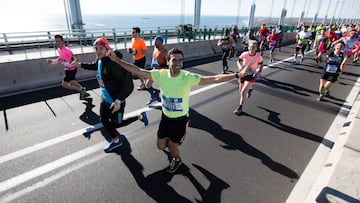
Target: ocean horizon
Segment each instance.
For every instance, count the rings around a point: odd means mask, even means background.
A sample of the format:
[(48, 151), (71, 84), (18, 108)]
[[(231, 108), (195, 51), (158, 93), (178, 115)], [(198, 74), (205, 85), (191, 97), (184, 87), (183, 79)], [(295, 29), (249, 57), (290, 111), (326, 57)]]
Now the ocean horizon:
[[(90, 30), (97, 29), (116, 29), (123, 30), (130, 29), (135, 26), (145, 29), (148, 28), (163, 28), (176, 27), (181, 24), (193, 24), (193, 16), (167, 15), (112, 15), (84, 14), (83, 16), (84, 29)], [(31, 16), (27, 19), (24, 19), (20, 22), (9, 22), (1, 27), (1, 33), (26, 32), (49, 31), (68, 30), (67, 21), (65, 15), (52, 15), (50, 16)], [(236, 17), (238, 16), (212, 16), (202, 15), (200, 21), (200, 26), (214, 27), (217, 26), (222, 27), (234, 25), (238, 20), (238, 26), (240, 27), (246, 25), (248, 17), (242, 16)]]

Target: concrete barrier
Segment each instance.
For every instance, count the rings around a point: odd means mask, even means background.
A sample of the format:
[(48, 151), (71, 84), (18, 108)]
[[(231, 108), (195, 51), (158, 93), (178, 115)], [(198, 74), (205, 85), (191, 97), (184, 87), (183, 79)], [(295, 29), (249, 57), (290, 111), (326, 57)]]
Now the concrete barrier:
[[(52, 65), (46, 64), (46, 58), (40, 58), (42, 59), (37, 59), (4, 63), (0, 63), (0, 97), (5, 95), (23, 91), (29, 91), (33, 89), (59, 85), (64, 76), (64, 71), (61, 64)], [(217, 46), (217, 39), (214, 40), (190, 42), (175, 44), (168, 44), (164, 46), (169, 50), (174, 47), (176, 47), (183, 50), (185, 60), (194, 60), (202, 58), (221, 54), (221, 48)], [(96, 71), (87, 71), (79, 68), (77, 74), (77, 80), (84, 80), (95, 78)], [(78, 54), (79, 61), (86, 62), (94, 61), (96, 57), (94, 53)], [(295, 33), (284, 33), (283, 44), (294, 40)], [(152, 56), (153, 47), (148, 47), (146, 64), (149, 66)], [(126, 61), (132, 61), (132, 55), (128, 54), (126, 50), (122, 49), (121, 51)], [(241, 45), (241, 40), (239, 40), (237, 50)]]

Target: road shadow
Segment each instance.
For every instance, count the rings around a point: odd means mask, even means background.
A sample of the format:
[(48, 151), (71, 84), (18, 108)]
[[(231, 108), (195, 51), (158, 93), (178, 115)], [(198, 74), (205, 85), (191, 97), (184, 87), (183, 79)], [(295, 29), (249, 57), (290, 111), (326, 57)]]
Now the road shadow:
[(108, 136), (105, 129), (101, 128), (97, 128), (96, 125), (102, 125), (100, 121), (100, 116), (93, 111), (93, 109), (95, 106), (93, 103), (93, 99), (91, 98), (87, 98), (81, 103), (85, 104), (85, 110), (79, 117), (80, 120), (88, 124), (89, 125), (91, 125), (91, 127), (87, 128), (83, 135), (85, 138), (89, 139), (91, 138), (91, 134), (99, 130), (100, 130), (103, 136), (106, 137)]
[(261, 80), (258, 80), (257, 83), (263, 84), (269, 87), (277, 89), (280, 89), (297, 94), (303, 96), (310, 96), (308, 93), (317, 95), (319, 93), (316, 91), (314, 91), (300, 86), (274, 80), (263, 77)]
[(85, 104), (85, 111), (79, 117), (79, 119), (86, 123), (90, 125), (94, 125), (100, 122), (100, 116), (93, 111), (93, 109), (96, 105), (93, 104), (93, 99), (91, 98), (87, 98), (81, 103)]
[(222, 128), (222, 126), (214, 121), (192, 109), (190, 109), (190, 127), (191, 127), (206, 131), (208, 132), (217, 139), (221, 141), (226, 145), (221, 147), (230, 150), (238, 150), (248, 155), (258, 159), (266, 166), (273, 171), (289, 178), (294, 179), (298, 179), (299, 175), (294, 171), (290, 169), (284, 165), (275, 161), (270, 157), (264, 153), (252, 146), (243, 139), (240, 135), (228, 130)]
[[(166, 171), (168, 169), (167, 167), (146, 176), (144, 175), (143, 170), (144, 168), (140, 162), (131, 154), (132, 150), (130, 145), (127, 139), (123, 136), (121, 136), (123, 143), (122, 147), (118, 148), (115, 152), (119, 155), (124, 163), (128, 168), (135, 180), (138, 185), (146, 194), (157, 202), (163, 203), (174, 202), (184, 203), (188, 203), (192, 202), (192, 201), (181, 195), (172, 187), (169, 184), (174, 176), (175, 175), (182, 175), (187, 177), (194, 186), (199, 193), (203, 200), (196, 200), (196, 202), (211, 202), (220, 203), (221, 195), (222, 191), (230, 186), (225, 182), (208, 171), (200, 166), (193, 164), (193, 166), (199, 170), (210, 182), (209, 188), (205, 189), (200, 183), (192, 174), (189, 167), (183, 163), (175, 174), (171, 174)], [(168, 152), (165, 153), (168, 155)]]
[(332, 188), (328, 187), (324, 187), (316, 199), (316, 202), (321, 203), (325, 203), (340, 202), (359, 203), (360, 203), (360, 200), (350, 196), (342, 192)]
[(322, 144), (331, 150), (334, 144), (333, 142), (327, 139), (317, 135), (295, 128), (285, 124), (281, 123), (281, 119), (279, 117), (280, 113), (273, 111), (263, 107), (257, 107), (268, 112), (269, 113), (268, 117), (268, 121), (263, 119), (247, 113), (245, 112), (244, 111), (242, 115), (247, 116), (262, 122), (273, 127), (290, 134), (293, 135)]

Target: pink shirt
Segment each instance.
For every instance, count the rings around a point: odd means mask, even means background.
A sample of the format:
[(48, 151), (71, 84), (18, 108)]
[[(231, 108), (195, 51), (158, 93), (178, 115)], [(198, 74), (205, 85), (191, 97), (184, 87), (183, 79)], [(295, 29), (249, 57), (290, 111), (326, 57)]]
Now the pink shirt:
[(251, 69), (253, 72), (257, 72), (256, 71), (258, 64), (263, 62), (263, 59), (261, 55), (260, 57), (260, 55), (256, 53), (254, 56), (250, 56), (248, 52), (245, 52), (241, 54), (239, 58), (242, 60), (242, 65), (243, 67), (248, 65), (252, 62), (251, 61), (255, 60), (255, 63), (252, 64)]
[(72, 66), (70, 65), (73, 60), (73, 53), (68, 47), (64, 46), (63, 48), (59, 49), (58, 48), (58, 52), (60, 60), (59, 62), (62, 62), (64, 66), (64, 69), (67, 70), (74, 70), (76, 68), (73, 64)]

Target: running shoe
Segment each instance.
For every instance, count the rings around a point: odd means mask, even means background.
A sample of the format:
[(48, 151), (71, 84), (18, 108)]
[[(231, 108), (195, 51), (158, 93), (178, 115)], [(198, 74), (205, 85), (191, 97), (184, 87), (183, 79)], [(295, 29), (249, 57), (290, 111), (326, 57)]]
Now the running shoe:
[(83, 100), (90, 96), (90, 94), (86, 92), (86, 88), (84, 87), (83, 86), (80, 90), (80, 100)]
[(316, 99), (319, 101), (324, 101), (324, 96), (320, 96)]
[(161, 90), (154, 90), (154, 94), (158, 102), (161, 102), (160, 91)]
[(247, 98), (250, 98), (252, 94), (253, 88), (250, 88), (247, 94)]
[(146, 112), (142, 112), (141, 114), (142, 118), (141, 117), (140, 121), (143, 122), (146, 127), (148, 124), (148, 120)]
[(177, 160), (174, 158), (173, 157), (169, 165), (169, 169), (166, 171), (170, 173), (175, 173), (179, 167), (182, 163), (182, 161), (179, 157), (179, 160)]
[(301, 62), (305, 61), (304, 60), (304, 57), (303, 56), (299, 57), (301, 58)]
[(238, 108), (234, 110), (234, 114), (238, 115), (239, 117), (241, 115), (242, 111), (242, 107), (239, 106)]
[(158, 101), (158, 99), (157, 98), (153, 98), (153, 97), (148, 101), (146, 103), (147, 106), (152, 104)]
[(228, 67), (223, 67), (223, 69), (222, 73), (225, 74), (227, 73)]
[(137, 87), (138, 92), (139, 91), (146, 90), (146, 89), (145, 85), (139, 85), (141, 86)]
[(104, 148), (105, 153), (109, 153), (110, 152), (116, 148), (120, 147), (120, 145), (121, 147), (123, 143), (122, 142), (120, 139), (120, 137), (118, 142), (114, 142), (112, 141), (106, 146)]
[(330, 97), (331, 95), (330, 96), (330, 91), (328, 91), (325, 93), (325, 97)]

